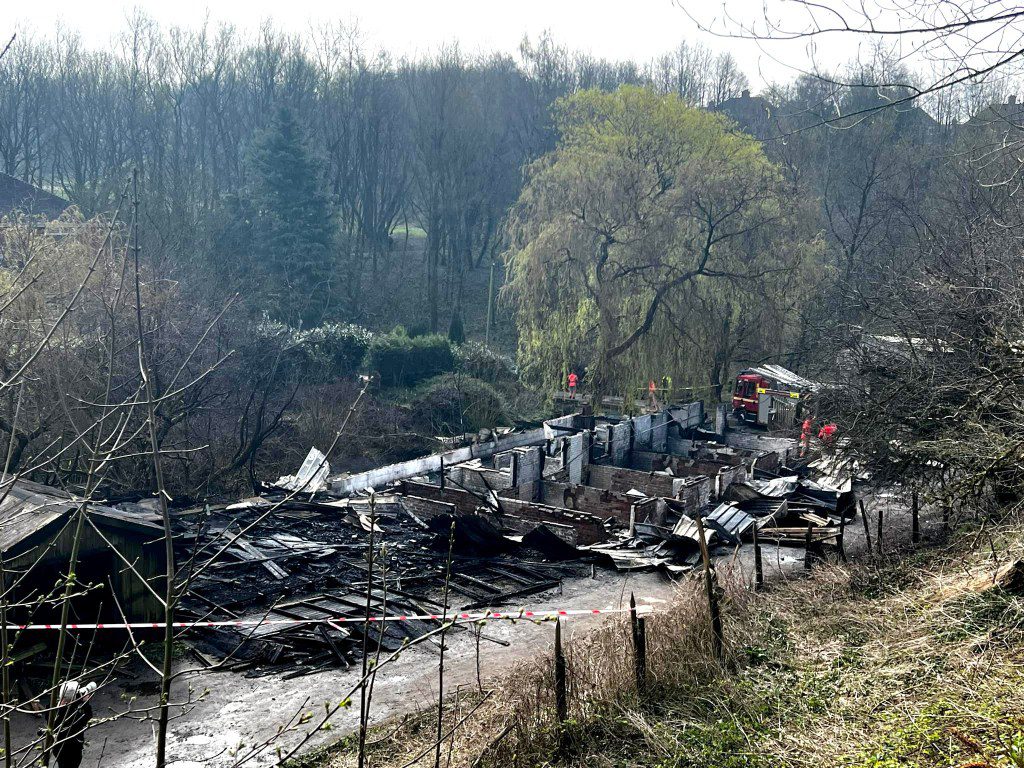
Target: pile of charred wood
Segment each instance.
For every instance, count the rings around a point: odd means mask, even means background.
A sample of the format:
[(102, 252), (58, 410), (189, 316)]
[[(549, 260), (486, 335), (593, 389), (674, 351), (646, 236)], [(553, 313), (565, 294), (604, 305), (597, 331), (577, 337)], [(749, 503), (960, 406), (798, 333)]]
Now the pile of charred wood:
[(329, 501), (300, 500), (277, 493), (232, 504), (181, 511), (174, 515), (181, 598), (178, 618), (183, 621), (238, 621), (240, 625), (206, 628), (184, 634), (197, 658), (208, 667), (246, 672), (250, 676), (272, 673), (296, 676), (329, 667), (354, 665), (365, 649), (391, 651), (441, 625), (441, 620), (410, 620), (382, 623), (348, 622), (343, 619), (384, 616), (444, 615), (453, 611), (502, 605), (527, 595), (560, 588), (563, 579), (580, 571), (580, 564), (540, 562), (540, 553), (506, 542), (507, 548), (486, 537), (482, 543), (472, 525), (444, 525), (429, 525), (405, 513), (395, 496)]

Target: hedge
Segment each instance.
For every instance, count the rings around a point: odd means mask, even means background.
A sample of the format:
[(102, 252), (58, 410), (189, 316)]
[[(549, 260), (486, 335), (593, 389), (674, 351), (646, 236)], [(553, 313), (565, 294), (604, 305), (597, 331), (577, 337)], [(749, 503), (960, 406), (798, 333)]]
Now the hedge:
[(366, 370), (379, 374), (382, 386), (412, 386), (431, 377), (454, 370), (455, 361), (451, 345), (445, 336), (435, 335), (412, 337), (400, 332), (393, 332), (386, 335), (374, 337), (369, 346), (365, 361)]
[(256, 326), (255, 339), (263, 351), (274, 355), (273, 349), (280, 350), (279, 369), (285, 377), (298, 377), (328, 380), (352, 374), (358, 369), (365, 357), (374, 336), (370, 331), (360, 326), (349, 324), (327, 324), (304, 331), (296, 329), (276, 321), (265, 319)]
[(336, 374), (348, 374), (357, 370), (365, 358), (373, 338), (373, 334), (363, 327), (352, 324), (326, 324), (303, 333), (302, 343)]

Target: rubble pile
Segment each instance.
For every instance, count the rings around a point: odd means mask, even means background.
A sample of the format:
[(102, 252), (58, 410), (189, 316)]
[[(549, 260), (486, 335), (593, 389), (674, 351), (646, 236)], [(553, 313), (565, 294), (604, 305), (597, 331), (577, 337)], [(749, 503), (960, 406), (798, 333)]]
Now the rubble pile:
[[(264, 495), (237, 503), (178, 512), (175, 521), (183, 613), (198, 620), (239, 620), (248, 623), (193, 638), (195, 652), (206, 664), (254, 673), (304, 674), (330, 665), (353, 665), (365, 648), (392, 650), (440, 625), (436, 619), (361, 625), (329, 620), (370, 615), (444, 615), (448, 611), (499, 607), (560, 587), (564, 578), (581, 575), (597, 564), (618, 570), (657, 569), (675, 578), (700, 565), (700, 529), (711, 552), (735, 549), (756, 537), (763, 543), (842, 551), (843, 530), (854, 509), (852, 479), (844, 468), (802, 456), (796, 439), (770, 438), (747, 429), (735, 434), (706, 433), (703, 406), (698, 401), (631, 418), (599, 419), (585, 412), (552, 419), (533, 432), (493, 433), (442, 453), (356, 475), (331, 476), (324, 455), (313, 449), (297, 475), (284, 477)], [(287, 625), (278, 619), (319, 619), (319, 623)]]
[[(361, 623), (277, 624), (278, 619), (334, 619), (365, 616), (445, 614), (441, 598), (447, 576), (450, 598), (447, 611), (497, 605), (529, 594), (558, 588), (563, 578), (580, 572), (581, 565), (535, 562), (541, 555), (519, 546), (515, 557), (489, 553), (486, 557), (477, 553), (477, 543), (457, 537), (449, 559), (450, 528), (433, 527), (405, 513), (395, 495), (374, 495), (374, 499), (324, 500), (289, 498), (282, 491), (237, 503), (180, 511), (174, 515), (176, 550), (182, 590), (180, 620), (246, 622), (242, 626), (205, 629), (187, 635), (195, 656), (207, 666), (246, 672), (250, 676), (272, 673), (295, 676), (331, 666), (350, 666), (358, 660), (364, 647), (390, 651), (440, 625), (440, 621), (408, 621), (366, 625), (366, 636)], [(372, 588), (368, 588), (371, 528), (376, 541)]]

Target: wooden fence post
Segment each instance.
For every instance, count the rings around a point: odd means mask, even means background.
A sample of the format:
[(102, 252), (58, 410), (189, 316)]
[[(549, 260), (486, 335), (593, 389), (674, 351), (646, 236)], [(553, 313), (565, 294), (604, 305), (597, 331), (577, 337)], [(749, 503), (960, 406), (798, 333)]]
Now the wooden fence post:
[(645, 617), (637, 617), (635, 597), (631, 592), (630, 605), (630, 610), (634, 651), (634, 668), (638, 695), (642, 697), (646, 694), (647, 682), (646, 647), (646, 640)]
[(560, 751), (562, 744), (562, 734), (567, 718), (567, 693), (566, 664), (562, 644), (560, 619), (556, 618), (554, 668), (556, 717), (558, 722)]
[(838, 540), (838, 549), (839, 557), (841, 562), (846, 562), (847, 558), (845, 550), (845, 527), (846, 525), (845, 514), (841, 513), (840, 516), (840, 528)]
[(630, 619), (631, 635), (635, 640), (638, 629), (637, 624), (638, 615), (637, 617), (635, 596), (633, 592), (631, 592), (630, 599)]
[(864, 527), (867, 553), (870, 555), (873, 553), (872, 548), (872, 544), (869, 525), (867, 517), (865, 504), (861, 498), (858, 501)]
[(884, 505), (880, 505), (878, 508), (877, 533), (877, 545), (878, 553), (880, 557), (883, 555), (883, 529), (884, 509)]
[(761, 545), (759, 540), (758, 527), (755, 521), (753, 528), (754, 563), (755, 575), (755, 590), (763, 590), (764, 582)]
[(712, 633), (713, 650), (716, 658), (720, 661), (724, 660), (724, 632), (716, 588), (716, 576), (710, 560), (710, 556), (705, 536), (705, 529), (701, 518), (698, 514), (694, 519), (698, 533), (698, 538), (704, 567), (706, 592), (708, 601)]
[(921, 538), (920, 533), (919, 504), (919, 499), (918, 490), (915, 488), (912, 492), (912, 542), (915, 544), (919, 543)]

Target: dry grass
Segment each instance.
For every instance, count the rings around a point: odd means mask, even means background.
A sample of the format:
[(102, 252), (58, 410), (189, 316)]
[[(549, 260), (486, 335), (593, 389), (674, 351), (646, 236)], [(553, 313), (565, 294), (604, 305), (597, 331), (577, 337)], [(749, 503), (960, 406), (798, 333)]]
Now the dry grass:
[[(857, 768), (956, 766), (1024, 767), (1024, 699), (1020, 695), (1024, 657), (1024, 604), (1019, 596), (981, 587), (998, 565), (1021, 555), (1020, 536), (1004, 531), (1000, 546), (984, 552), (930, 550), (882, 567), (867, 563), (819, 567), (809, 579), (792, 580), (764, 594), (753, 594), (740, 584), (726, 585), (728, 662), (721, 666), (711, 658), (706, 606), (699, 583), (683, 590), (671, 608), (648, 620), (651, 689), (645, 701), (639, 700), (634, 686), (628, 623), (616, 620), (567, 646), (571, 719), (564, 731), (565, 752), (557, 757), (558, 730), (553, 717), (553, 664), (542, 658), (517, 670), (519, 684), (488, 695), (465, 693), (449, 702), (446, 725), (461, 724), (443, 751), (442, 764), (454, 766), (532, 766), (558, 764), (600, 768), (616, 766), (847, 766)], [(390, 768), (406, 765), (431, 743), (436, 711), (376, 729), (369, 765)], [(355, 764), (349, 744), (343, 743), (317, 764), (338, 768)], [(415, 764), (433, 766), (433, 752)]]

